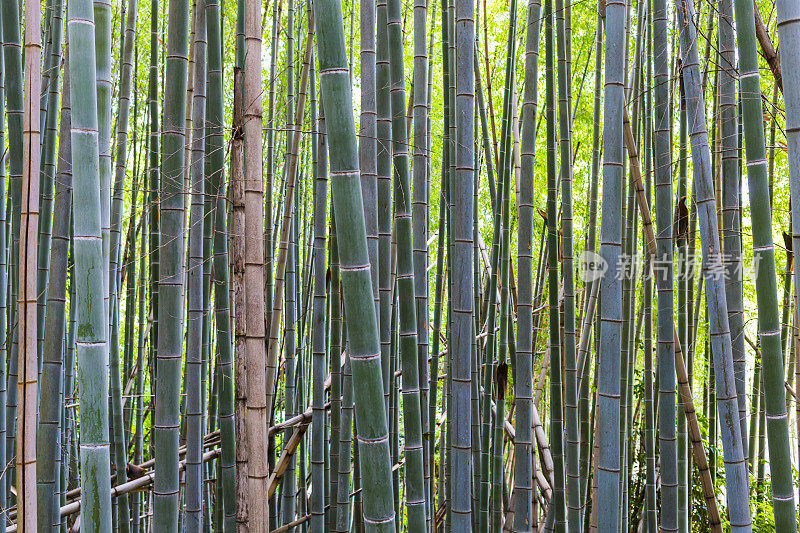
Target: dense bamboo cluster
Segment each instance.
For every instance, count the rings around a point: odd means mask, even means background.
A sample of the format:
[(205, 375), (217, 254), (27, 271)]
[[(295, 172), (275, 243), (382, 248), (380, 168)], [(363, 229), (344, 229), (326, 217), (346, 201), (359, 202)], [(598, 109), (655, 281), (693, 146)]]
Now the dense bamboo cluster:
[(800, 267), (792, 252), (800, 243), (800, 49), (800, 0), (601, 0), (587, 4), (565, 0), (304, 0), (3, 0), (0, 17), (0, 309), (0, 531), (41, 532), (534, 532), (797, 532), (800, 458)]

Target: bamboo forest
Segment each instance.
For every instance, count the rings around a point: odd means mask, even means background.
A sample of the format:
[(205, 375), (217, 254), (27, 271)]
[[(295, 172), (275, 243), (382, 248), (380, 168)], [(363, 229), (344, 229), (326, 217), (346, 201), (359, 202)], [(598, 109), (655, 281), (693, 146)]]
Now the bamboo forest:
[(800, 245), (800, 0), (0, 0), (0, 533), (203, 533), (798, 532), (800, 482), (800, 262), (792, 254)]

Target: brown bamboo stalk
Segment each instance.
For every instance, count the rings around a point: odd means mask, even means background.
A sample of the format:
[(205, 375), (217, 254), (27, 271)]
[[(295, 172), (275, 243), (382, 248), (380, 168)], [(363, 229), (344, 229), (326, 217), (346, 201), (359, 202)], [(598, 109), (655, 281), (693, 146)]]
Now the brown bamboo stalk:
[(38, 2), (26, 1), (24, 58), (23, 163), (19, 253), (18, 338), (18, 393), (16, 455), (16, 469), (18, 514), (21, 530), (28, 531), (37, 531), (37, 487), (36, 464), (37, 398), (38, 365), (37, 360), (37, 242), (38, 236), (40, 168), (40, 102), (39, 93), (41, 82), (41, 10)]
[(270, 410), (269, 393), (271, 382), (266, 379), (265, 359), (264, 244), (264, 198), (262, 128), (261, 23), (261, 3), (257, 0), (246, 0), (244, 21), (245, 47), (243, 71), (243, 139), (244, 216), (245, 228), (244, 239), (245, 331), (245, 363), (247, 367), (245, 426), (245, 437), (248, 448), (246, 511), (236, 516), (251, 533), (266, 533), (269, 528), (268, 500), (264, 500), (269, 472), (268, 459), (268, 423)]

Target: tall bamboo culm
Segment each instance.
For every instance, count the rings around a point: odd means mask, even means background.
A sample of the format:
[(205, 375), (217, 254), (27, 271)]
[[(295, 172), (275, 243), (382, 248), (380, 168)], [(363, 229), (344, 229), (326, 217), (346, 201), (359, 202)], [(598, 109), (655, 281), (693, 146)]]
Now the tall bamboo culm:
[[(791, 470), (791, 453), (789, 441), (789, 423), (786, 400), (784, 358), (781, 343), (780, 322), (773, 237), (771, 194), (767, 171), (759, 66), (756, 48), (756, 34), (753, 3), (742, 0), (734, 0), (738, 49), (744, 140), (752, 222), (756, 293), (758, 312), (758, 329), (762, 358), (762, 375), (770, 465), (773, 509), (776, 531), (797, 532), (797, 519)], [(743, 453), (747, 457), (746, 374), (746, 364), (740, 364), (741, 368), (735, 368)]]
[(657, 350), (658, 398), (657, 423), (661, 464), (662, 494), (659, 526), (666, 531), (678, 531), (676, 412), (674, 345), (675, 331), (674, 318), (673, 241), (673, 203), (671, 134), (669, 103), (669, 69), (667, 49), (668, 42), (668, 9), (666, 0), (653, 0), (653, 31), (654, 157), (655, 207), (657, 228), (656, 239), (657, 252), (653, 265), (657, 294)]
[(362, 326), (348, 329), (348, 339), (351, 353), (353, 378), (360, 386), (355, 391), (355, 414), (363, 484), (372, 489), (364, 493), (363, 504), (364, 525), (368, 531), (395, 531), (395, 519), (386, 410), (375, 409), (383, 397), (383, 382), (381, 378), (381, 357), (377, 321), (372, 303), (371, 281), (358, 167), (355, 127), (352, 114), (352, 98), (344, 39), (341, 4), (331, 0), (318, 0), (314, 7), (323, 105), (326, 111), (326, 128), (328, 132), (332, 190), (337, 236), (342, 244), (338, 252), (341, 268), (345, 313), (349, 322)]
[(153, 508), (153, 520), (164, 527), (164, 531), (177, 533), (179, 520), (179, 474), (178, 463), (181, 367), (183, 354), (184, 316), (183, 294), (184, 290), (185, 211), (184, 168), (185, 125), (189, 16), (189, 0), (170, 0), (167, 41), (166, 78), (172, 81), (165, 92), (164, 102), (162, 146), (163, 152), (159, 205), (159, 230), (160, 237), (158, 275), (158, 332), (156, 362), (155, 405), (153, 424), (153, 435), (156, 475), (154, 481)]
[[(783, 86), (783, 95), (785, 103), (786, 119), (786, 140), (787, 144), (789, 180), (791, 193), (792, 233), (792, 248), (796, 254), (800, 247), (800, 88), (796, 82), (800, 79), (800, 71), (798, 65), (781, 55), (782, 76), (786, 81)], [(800, 6), (795, 2), (781, 0), (776, 3), (777, 11), (777, 24), (778, 36), (783, 46), (791, 47), (800, 45)], [(797, 282), (800, 277), (800, 261), (795, 260), (793, 265), (795, 282), (795, 306), (797, 305), (800, 286)], [(796, 375), (800, 375), (800, 359), (795, 359), (795, 367)], [(799, 385), (800, 381), (796, 379), (794, 384)], [(800, 417), (797, 424), (800, 425)], [(797, 315), (795, 309), (795, 320)]]
[(414, 278), (411, 201), (411, 190), (406, 122), (406, 99), (401, 19), (401, 5), (399, 0), (389, 0), (387, 4), (387, 25), (390, 61), (394, 195), (394, 216), (397, 247), (397, 271), (396, 286), (399, 308), (399, 345), (402, 373), (402, 388), (404, 431), (406, 443), (406, 479), (408, 527), (421, 532), (426, 526), (426, 503), (424, 485), (419, 369), (417, 353), (417, 330), (416, 305), (414, 301)]
[(37, 250), (40, 182), (40, 100), (36, 92), (41, 86), (41, 13), (36, 2), (25, 1), (24, 82), (23, 132), (22, 136), (23, 154), (20, 221), (18, 320), (19, 357), (18, 362), (18, 396), (16, 454), (17, 522), (20, 530), (37, 531), (37, 494), (36, 449), (38, 387), (37, 320)]
[(538, 99), (538, 72), (540, 16), (541, 4), (538, 0), (530, 0), (528, 4), (524, 79), (525, 83), (522, 108), (522, 124), (520, 186), (518, 204), (519, 221), (518, 232), (518, 318), (516, 376), (514, 380), (517, 424), (518, 429), (514, 443), (515, 477), (514, 528), (518, 531), (532, 531), (535, 523), (532, 506), (534, 498), (535, 461), (533, 455), (532, 409), (533, 393), (533, 341), (532, 337), (533, 315), (533, 255), (532, 244), (535, 180), (534, 176), (536, 131), (535, 127)]
[(74, 187), (73, 191), (75, 280), (77, 324), (76, 350), (78, 369), (79, 400), (83, 406), (80, 439), (81, 486), (84, 496), (81, 503), (81, 521), (85, 529), (95, 531), (109, 531), (112, 526), (110, 488), (109, 417), (108, 408), (108, 315), (98, 301), (103, 292), (103, 252), (101, 228), (101, 208), (97, 104), (95, 86), (95, 32), (93, 8), (89, 0), (79, 0), (68, 3), (69, 72), (70, 94), (82, 95), (71, 102), (72, 118), (71, 138)]
[(595, 503), (600, 510), (597, 523), (599, 531), (615, 531), (620, 524), (619, 507), (620, 496), (619, 489), (620, 463), (619, 444), (620, 412), (620, 360), (616, 356), (604, 357), (603, 354), (617, 354), (621, 352), (622, 290), (619, 261), (622, 250), (622, 228), (620, 216), (624, 194), (622, 129), (624, 98), (624, 54), (619, 53), (625, 44), (626, 11), (625, 0), (606, 1), (605, 80), (603, 122), (603, 203), (601, 221), (601, 238), (600, 255), (609, 268), (601, 281), (599, 357), (597, 384), (598, 441), (599, 449), (597, 477), (599, 493)]

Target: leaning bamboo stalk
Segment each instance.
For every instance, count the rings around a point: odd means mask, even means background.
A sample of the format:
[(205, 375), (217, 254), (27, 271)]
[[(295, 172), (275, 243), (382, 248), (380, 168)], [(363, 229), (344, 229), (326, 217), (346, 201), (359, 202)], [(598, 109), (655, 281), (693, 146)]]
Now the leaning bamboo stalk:
[(383, 383), (381, 377), (381, 355), (377, 319), (375, 315), (359, 176), (355, 126), (352, 114), (352, 95), (344, 43), (341, 3), (330, 0), (318, 0), (315, 5), (321, 85), (330, 150), (332, 194), (338, 241), (343, 244), (338, 251), (341, 268), (345, 313), (349, 322), (357, 326), (348, 329), (354, 379), (360, 385), (355, 391), (355, 411), (359, 454), (362, 466), (363, 486), (372, 488), (364, 496), (363, 522), (372, 531), (395, 531), (395, 519), (387, 419), (385, 409), (376, 408), (383, 399)]
[(296, 426), (291, 436), (287, 441), (280, 456), (276, 462), (276, 464), (269, 477), (268, 482), (268, 497), (272, 498), (276, 491), (281, 480), (288, 470), (307, 429), (311, 422), (311, 418), (305, 418), (302, 423)]
[[(720, 253), (719, 232), (716, 215), (716, 203), (710, 165), (710, 154), (705, 116), (705, 101), (700, 84), (696, 28), (688, 22), (694, 18), (694, 6), (689, 2), (682, 0), (675, 6), (679, 23), (683, 79), (689, 120), (689, 134), (691, 139), (695, 190), (703, 251), (711, 346), (715, 364), (716, 376), (717, 405), (721, 419), (734, 419), (738, 414), (738, 405), (734, 379), (730, 332), (728, 327), (727, 306)], [(721, 429), (726, 468), (726, 480), (728, 505), (732, 531), (751, 531), (751, 520), (747, 471), (747, 461), (743, 454), (740, 424), (722, 424)]]

